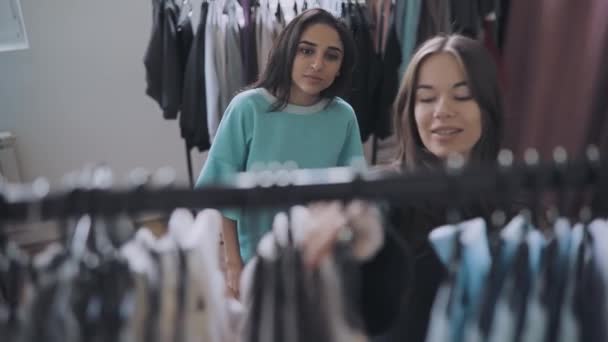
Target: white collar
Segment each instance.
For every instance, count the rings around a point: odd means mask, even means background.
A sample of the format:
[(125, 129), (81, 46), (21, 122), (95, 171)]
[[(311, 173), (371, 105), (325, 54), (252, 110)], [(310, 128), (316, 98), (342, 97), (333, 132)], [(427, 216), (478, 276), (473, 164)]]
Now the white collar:
[[(317, 113), (323, 110), (328, 105), (329, 99), (324, 98), (314, 104), (309, 106), (303, 106), (291, 104), (286, 104), (288, 105), (280, 111), (294, 114), (312, 114)], [(265, 88), (258, 88), (259, 93), (263, 96), (273, 105), (277, 100), (277, 98)]]

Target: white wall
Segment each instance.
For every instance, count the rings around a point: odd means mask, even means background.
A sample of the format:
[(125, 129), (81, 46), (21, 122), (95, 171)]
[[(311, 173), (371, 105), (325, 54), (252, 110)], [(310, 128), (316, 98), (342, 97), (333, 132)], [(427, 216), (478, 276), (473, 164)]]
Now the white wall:
[[(106, 161), (116, 172), (117, 176), (125, 176), (130, 169), (141, 166), (152, 170), (167, 165), (174, 167), (181, 182), (187, 182), (185, 152), (177, 121), (165, 121), (156, 103), (145, 95), (145, 74), (143, 58), (151, 30), (151, 0), (131, 0), (127, 1), (109, 0), (98, 1), (86, 0), (22, 0), (23, 12), (30, 44), (30, 50), (0, 53), (0, 130), (11, 130), (18, 136), (17, 151), (23, 179), (29, 181), (38, 176), (45, 176), (55, 185), (67, 171), (80, 168), (87, 162)], [(201, 163), (197, 152), (193, 151), (195, 179), (199, 172)], [(197, 11), (200, 1), (194, 1)]]

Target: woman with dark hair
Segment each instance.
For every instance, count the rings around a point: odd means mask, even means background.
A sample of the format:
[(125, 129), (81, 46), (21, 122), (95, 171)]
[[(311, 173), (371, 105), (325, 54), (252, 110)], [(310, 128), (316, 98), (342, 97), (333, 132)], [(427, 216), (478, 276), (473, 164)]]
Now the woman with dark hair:
[[(412, 58), (401, 84), (394, 106), (394, 121), (400, 149), (395, 167), (403, 172), (440, 169), (451, 155), (460, 155), (468, 166), (475, 164), (494, 163), (499, 150), (503, 115), (496, 69), (492, 58), (480, 42), (459, 35), (438, 36), (423, 43)], [(394, 323), (395, 327), (387, 341), (424, 341), (435, 294), (440, 283), (444, 278), (446, 270), (433, 251), (428, 240), (428, 234), (432, 228), (446, 224), (448, 207), (456, 205), (446, 198), (445, 203), (420, 203), (408, 206), (391, 206), (386, 209), (384, 217), (376, 217), (386, 225), (384, 244), (372, 259), (362, 265), (362, 311), (369, 334), (386, 333)], [(336, 238), (344, 227), (328, 224), (308, 236), (304, 254), (308, 263), (314, 267), (328, 254)], [(458, 203), (462, 219), (477, 217), (490, 218), (494, 200), (488, 197), (479, 199), (471, 205), (464, 208)], [(369, 210), (370, 215), (378, 211)]]
[[(356, 118), (352, 107), (339, 97), (347, 88), (354, 64), (355, 54), (354, 43), (350, 32), (345, 25), (328, 12), (320, 9), (312, 9), (302, 13), (291, 21), (281, 33), (270, 52), (268, 63), (258, 82), (253, 87), (236, 95), (227, 108), (203, 169), (197, 182), (197, 186), (228, 181), (234, 174), (278, 163), (294, 163), (300, 168), (323, 168), (349, 165), (355, 159), (363, 159), (363, 150)], [(278, 210), (253, 211), (244, 209), (224, 210), (223, 235), (228, 289), (233, 296), (238, 296), (239, 280), (243, 264), (251, 258), (260, 239), (271, 228), (274, 215)]]

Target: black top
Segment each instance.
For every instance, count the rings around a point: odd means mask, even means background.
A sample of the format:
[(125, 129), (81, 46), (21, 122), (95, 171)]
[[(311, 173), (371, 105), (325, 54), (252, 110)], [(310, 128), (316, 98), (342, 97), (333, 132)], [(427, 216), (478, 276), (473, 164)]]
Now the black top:
[[(447, 223), (447, 209), (446, 205), (421, 203), (415, 206), (407, 207), (392, 206), (385, 210), (386, 230), (385, 243), (375, 258), (362, 265), (362, 313), (368, 333), (372, 335), (390, 335), (389, 341), (406, 341), (410, 342), (425, 341), (431, 311), (437, 290), (447, 271), (433, 250), (427, 237), (430, 230)], [(474, 205), (461, 212), (462, 220), (476, 217), (489, 218), (490, 209), (482, 205)]]
[(352, 85), (350, 91), (346, 94), (344, 98), (353, 108), (357, 117), (359, 127), (362, 141), (366, 141), (372, 130), (371, 121), (373, 113), (373, 108), (370, 95), (370, 82), (372, 71), (371, 66), (375, 56), (369, 24), (365, 16), (365, 8), (359, 5), (349, 4), (346, 8), (346, 12), (344, 16), (345, 21), (353, 33), (356, 49), (356, 60), (352, 77)]
[(184, 71), (189, 49), (193, 39), (192, 26), (187, 15), (180, 23), (180, 10), (173, 1), (165, 1), (153, 0), (153, 22), (152, 33), (144, 59), (147, 84), (146, 93), (156, 101), (163, 111), (164, 119), (176, 119), (181, 107)]
[(205, 30), (209, 5), (206, 1), (201, 4), (201, 12), (199, 25), (191, 48), (186, 67), (183, 100), (180, 122), (181, 135), (186, 141), (188, 149), (197, 147), (201, 152), (210, 149), (210, 143), (209, 132), (207, 122), (206, 97), (205, 75), (204, 71), (205, 65)]

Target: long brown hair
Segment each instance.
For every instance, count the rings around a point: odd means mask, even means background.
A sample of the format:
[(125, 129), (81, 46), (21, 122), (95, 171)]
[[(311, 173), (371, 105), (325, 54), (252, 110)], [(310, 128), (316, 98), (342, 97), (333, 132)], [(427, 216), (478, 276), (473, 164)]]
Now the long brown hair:
[[(399, 150), (396, 162), (403, 171), (410, 171), (421, 169), (434, 169), (442, 167), (440, 159), (425, 148), (418, 131), (414, 116), (415, 98), (414, 90), (417, 86), (420, 67), (430, 55), (441, 53), (449, 53), (454, 56), (465, 72), (473, 97), (480, 107), (482, 114), (482, 133), (480, 139), (473, 148), (467, 165), (495, 162), (500, 147), (503, 121), (503, 115), (497, 71), (491, 56), (478, 41), (459, 35), (446, 35), (432, 38), (421, 45), (410, 61), (399, 90), (394, 106), (394, 125), (399, 145)], [(422, 201), (411, 206), (395, 207), (389, 214), (390, 220), (400, 233), (412, 246), (416, 253), (429, 250), (423, 248), (427, 243), (427, 232), (434, 227), (444, 224), (447, 220), (447, 209), (454, 206), (450, 197), (436, 201)], [(495, 205), (491, 196), (482, 195), (476, 200), (465, 205), (458, 205), (462, 218), (489, 217)]]
[(272, 107), (272, 111), (284, 108), (288, 103), (292, 82), (291, 78), (294, 58), (297, 52), (297, 47), (302, 33), (310, 26), (316, 24), (325, 24), (335, 29), (339, 36), (344, 48), (342, 63), (337, 77), (329, 87), (321, 92), (321, 97), (331, 99), (342, 94), (348, 89), (355, 62), (355, 44), (351, 33), (344, 23), (327, 11), (315, 8), (303, 12), (294, 18), (279, 35), (272, 49), (266, 66), (258, 81), (251, 87), (263, 87), (277, 97), (277, 101)]
[(399, 145), (397, 161), (404, 169), (411, 170), (423, 167), (436, 167), (440, 162), (439, 158), (428, 151), (424, 146), (420, 137), (414, 117), (415, 97), (414, 91), (418, 82), (419, 70), (421, 66), (429, 56), (439, 53), (449, 53), (453, 55), (464, 70), (473, 97), (480, 107), (482, 114), (482, 133), (480, 139), (473, 148), (470, 159), (469, 164), (495, 161), (499, 150), (502, 137), (503, 111), (496, 66), (491, 56), (481, 43), (473, 39), (460, 35), (455, 34), (434, 37), (422, 44), (412, 58), (406, 71), (393, 107), (394, 115), (394, 125)]

